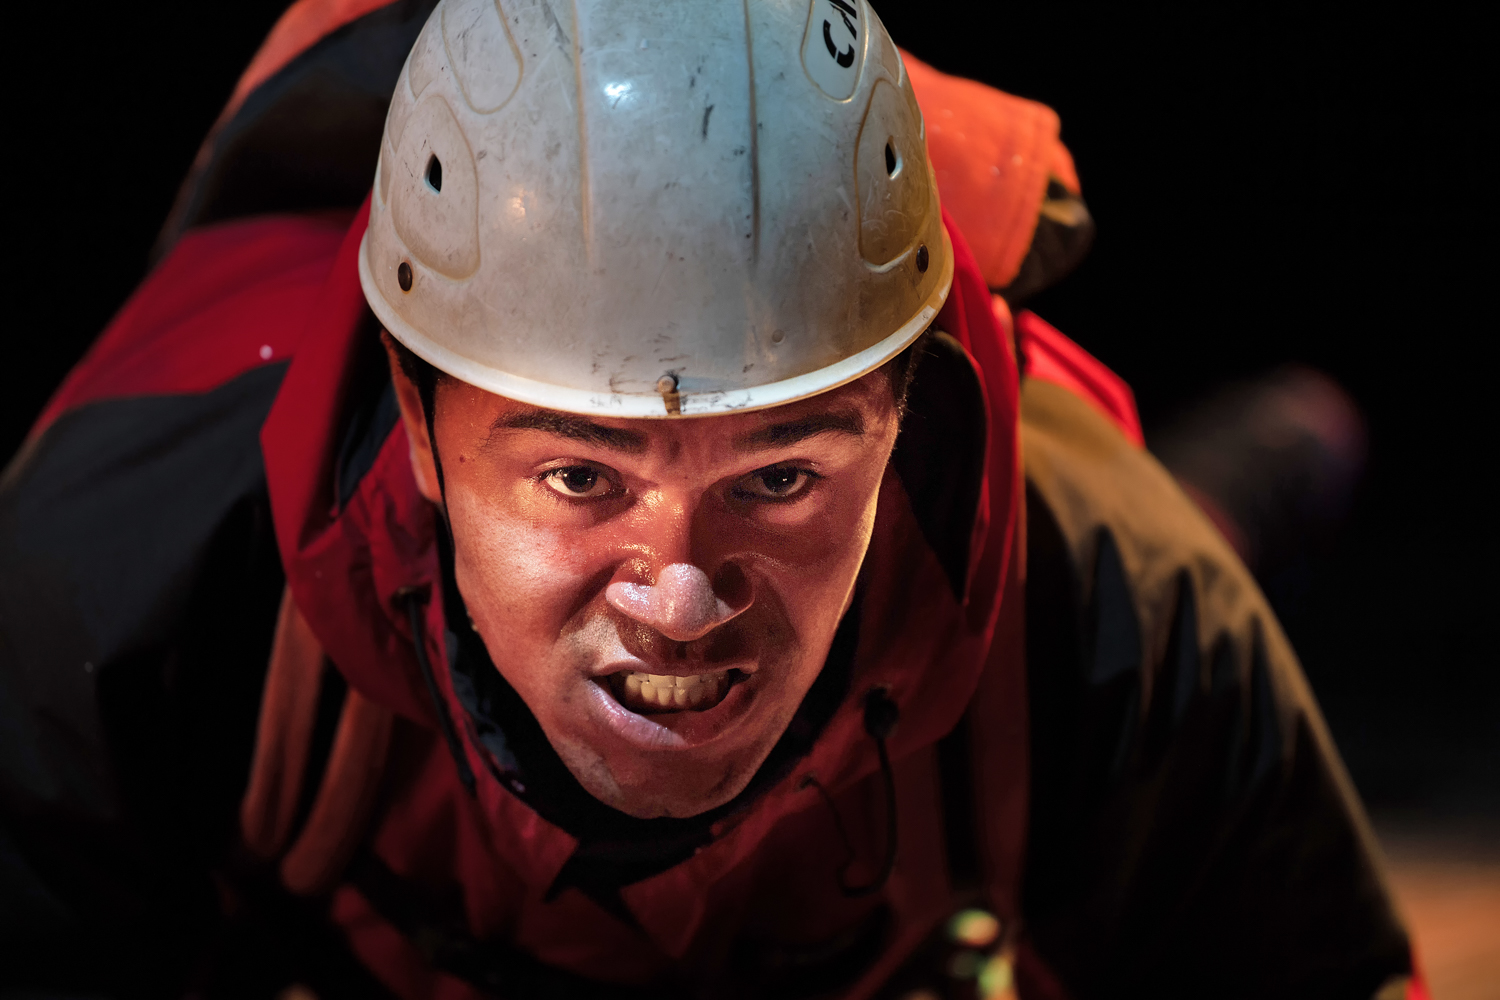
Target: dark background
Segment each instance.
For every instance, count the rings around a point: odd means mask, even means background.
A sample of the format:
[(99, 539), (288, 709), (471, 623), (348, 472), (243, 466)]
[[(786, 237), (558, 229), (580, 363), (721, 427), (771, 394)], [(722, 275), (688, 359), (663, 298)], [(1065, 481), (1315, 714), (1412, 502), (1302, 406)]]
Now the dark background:
[[(1172, 12), (1053, 4), (885, 2), (877, 6), (896, 40), (941, 69), (975, 77), (1057, 108), (1100, 233), (1091, 255), (1074, 275), (1033, 306), (1133, 384), (1149, 435), (1218, 385), (1295, 360), (1316, 366), (1345, 385), (1370, 424), (1370, 463), (1344, 528), (1312, 562), (1296, 600), (1284, 604), (1285, 620), (1360, 789), (1379, 816), (1421, 821), (1492, 822), (1500, 815), (1500, 659), (1495, 638), (1495, 499), (1485, 481), (1496, 451), (1487, 350), (1493, 338), (1493, 117), (1480, 72), (1487, 59), (1480, 23), (1438, 6), (1341, 14), (1323, 8), (1201, 5)], [(148, 251), (198, 144), (282, 6), (266, 0), (210, 5), (168, 0), (148, 5), (99, 5), (58, 25), (56, 8), (31, 7), (11, 23), (11, 53), (31, 70), (14, 76), (9, 126), (9, 350), (0, 380), (0, 454), (11, 455), (49, 393), (145, 273)]]

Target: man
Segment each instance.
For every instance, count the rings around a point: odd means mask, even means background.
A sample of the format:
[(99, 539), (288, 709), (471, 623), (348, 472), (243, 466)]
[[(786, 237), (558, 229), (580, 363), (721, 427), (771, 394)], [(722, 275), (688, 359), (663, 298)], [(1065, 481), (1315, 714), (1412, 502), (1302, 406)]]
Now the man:
[[(45, 413), (4, 483), (5, 866), (22, 982), (146, 992), (272, 995), (295, 982), (324, 996), (911, 995), (1407, 995), (1409, 948), (1382, 886), (1368, 830), (1284, 637), (1232, 550), (1141, 448), (1127, 389), (1057, 332), (989, 295), (1026, 272), (1037, 212), (972, 225), (984, 265), (940, 212), (925, 123), (904, 59), (864, 3), (551, 6), (452, 0), (424, 19), (403, 6), (363, 14), (263, 79), (240, 110), (319, 78), (354, 39), (421, 25), (384, 120), (372, 193), (352, 221), (292, 213), (187, 230)], [(1066, 163), (1015, 153), (1008, 189), (1041, 198)], [(223, 170), (189, 188), (184, 214), (203, 223)], [(215, 140), (226, 157), (255, 130), (236, 112)]]

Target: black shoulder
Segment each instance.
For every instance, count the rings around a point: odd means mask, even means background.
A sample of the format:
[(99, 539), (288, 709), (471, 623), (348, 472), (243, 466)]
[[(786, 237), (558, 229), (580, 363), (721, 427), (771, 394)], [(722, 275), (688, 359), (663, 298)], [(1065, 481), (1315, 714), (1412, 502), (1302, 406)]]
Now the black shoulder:
[(1161, 996), (1373, 996), (1386, 979), (1409, 972), (1408, 942), (1384, 887), (1370, 830), (1292, 650), (1248, 570), (1162, 467), (1078, 397), (1054, 385), (1032, 381), (1023, 390), (1022, 434), (1027, 482), (1027, 652), (1033, 787), (1023, 905), (1037, 946), (1078, 995), (1148, 992)]
[(141, 397), (92, 403), (66, 413), (16, 457), (0, 482), (0, 844), (8, 874), (5, 905), (7, 945), (23, 943), (39, 964), (100, 951), (110, 941), (127, 968), (149, 949), (135, 950), (137, 933), (182, 945), (181, 959), (204, 928), (196, 919), (214, 908), (204, 860), (230, 836), (248, 766), (266, 659), (283, 581), (273, 535), (258, 436), (285, 369), (278, 364), (258, 369), (203, 394)]

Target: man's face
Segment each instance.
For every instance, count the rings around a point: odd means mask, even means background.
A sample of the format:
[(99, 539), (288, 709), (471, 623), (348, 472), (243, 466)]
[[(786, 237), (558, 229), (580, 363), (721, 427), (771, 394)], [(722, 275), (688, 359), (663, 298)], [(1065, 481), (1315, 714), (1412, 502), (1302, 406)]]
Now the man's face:
[(823, 665), (870, 539), (879, 487), (897, 433), (898, 419), (889, 382), (879, 373), (811, 399), (750, 413), (662, 420), (579, 417), (522, 404), (447, 378), (437, 386), (434, 424), (446, 495), (439, 496), (417, 392), (398, 372), (397, 382), (419, 485), (433, 502), (445, 502), (453, 532), (457, 582), (477, 631), (502, 675), (523, 698), (564, 763), (593, 796), (638, 817), (695, 815), (728, 801), (744, 788), (786, 727)]

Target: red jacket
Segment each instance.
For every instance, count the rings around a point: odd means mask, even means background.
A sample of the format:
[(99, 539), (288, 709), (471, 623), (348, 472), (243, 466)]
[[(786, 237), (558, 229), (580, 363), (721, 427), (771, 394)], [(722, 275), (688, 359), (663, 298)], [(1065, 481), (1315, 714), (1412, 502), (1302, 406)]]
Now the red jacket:
[[(548, 891), (577, 845), (576, 837), (545, 820), (502, 783), (469, 724), (456, 726), (476, 787), (467, 794), (441, 740), (429, 740), (418, 779), (400, 790), (379, 818), (372, 848), (396, 874), (462, 886), (469, 927), (478, 939), (504, 934), (541, 962), (600, 979), (650, 981), (677, 967), (708, 968), (741, 939), (761, 939), (780, 947), (819, 945), (886, 901), (907, 937), (867, 979), (876, 984), (952, 907), (944, 873), (932, 747), (955, 725), (981, 684), (993, 708), (982, 767), (994, 770), (987, 791), (1001, 803), (987, 861), (989, 895), (1003, 914), (1014, 914), (1025, 796), (1024, 685), (1015, 602), (1001, 596), (1016, 585), (1014, 551), (1019, 516), (1018, 387), (1013, 354), (992, 313), (990, 296), (957, 232), (955, 287), (938, 322), (976, 357), (990, 419), (985, 477), (969, 543), (967, 600), (959, 601), (916, 523), (894, 470), (886, 478), (870, 552), (850, 691), (807, 757), (748, 809), (716, 824), (713, 841), (680, 865), (624, 888), (623, 899), (638, 927), (630, 927), (576, 890), (548, 900)], [(332, 495), (339, 407), (349, 392), (329, 390), (347, 381), (366, 309), (353, 266), (364, 215), (359, 215), (340, 251), (261, 436), (288, 587), (312, 631), (356, 692), (429, 730), (437, 721), (413, 653), (400, 593), (440, 591), (433, 509), (417, 494), (400, 425), (393, 429), (351, 498), (336, 504)], [(845, 850), (813, 777), (842, 813), (857, 859), (881, 857), (880, 781), (876, 745), (863, 726), (864, 692), (885, 689), (901, 714), (888, 748), (896, 775), (902, 856), (883, 899), (845, 900), (836, 875)], [(466, 995), (456, 981), (422, 968), (420, 959), (353, 889), (343, 889), (334, 906), (361, 957), (404, 994)], [(441, 601), (425, 603), (425, 639), (431, 663), (449, 663)], [(448, 671), (437, 670), (437, 683), (451, 718), (466, 718)]]
[[(955, 285), (936, 326), (950, 335), (919, 368), (910, 417), (885, 480), (857, 604), (825, 672), (842, 686), (791, 729), (775, 770), (710, 824), (630, 825), (571, 804), (521, 711), (496, 709), (478, 682), (445, 588), (439, 524), (417, 492), (354, 265), (364, 210), (354, 216), (276, 215), (189, 229), (57, 393), (0, 487), (0, 623), (17, 747), (4, 757), (4, 830), (27, 874), (65, 916), (35, 920), (37, 956), (89, 939), (122, 968), (149, 961), (134, 929), (170, 926), (206, 984), (235, 974), (236, 934), (289, 889), (386, 988), (401, 996), (587, 995), (599, 982), (712, 995), (874, 994), (962, 901), (983, 902), (1012, 931), (1022, 996), (1094, 995), (1113, 979), (1187, 995), (1284, 985), (1286, 994), (1372, 991), (1407, 968), (1405, 940), (1379, 888), (1363, 823), (1284, 640), (1235, 558), (1144, 453), (1128, 387), (1032, 314), (1012, 323), (953, 222)], [(1233, 930), (1234, 913), (1308, 900), (1311, 870), (1323, 873), (1338, 941), (1300, 930), (1294, 943)], [(1102, 733), (1109, 783), (1077, 777), (1058, 747), (1093, 748)], [(229, 931), (188, 926), (211, 871)], [(871, 691), (883, 692), (898, 714), (892, 732), (866, 721)], [(1047, 643), (1080, 644), (1088, 684), (1074, 693), (1070, 660)], [(1174, 766), (1223, 756), (1223, 770), (1176, 784)], [(590, 864), (638, 873), (605, 891), (582, 875)], [(1015, 345), (1028, 363), (1029, 442), (1025, 447)], [(137, 970), (177, 983), (179, 962)], [(1200, 621), (1205, 641), (1163, 642)], [(1254, 973), (1237, 964), (1244, 946), (1267, 961)], [(264, 86), (296, 86), (296, 60)], [(999, 268), (1018, 256), (985, 235)], [(1119, 514), (1110, 497), (1155, 496)], [(1160, 749), (1165, 731), (1184, 733), (1181, 749)], [(230, 821), (248, 852), (225, 849)], [(1190, 813), (1213, 798), (1211, 823)], [(1123, 647), (1105, 634), (1126, 621)]]

